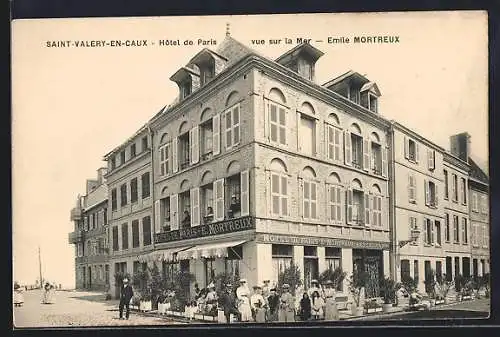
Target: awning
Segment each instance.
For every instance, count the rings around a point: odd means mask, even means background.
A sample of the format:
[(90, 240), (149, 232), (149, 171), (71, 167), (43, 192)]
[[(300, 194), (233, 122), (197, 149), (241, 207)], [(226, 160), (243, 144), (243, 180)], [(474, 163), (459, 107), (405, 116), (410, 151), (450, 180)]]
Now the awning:
[(201, 257), (205, 258), (226, 257), (228, 256), (228, 248), (237, 246), (243, 244), (249, 240), (238, 240), (236, 241), (229, 241), (218, 243), (208, 244), (202, 245), (198, 245), (188, 249), (178, 252), (177, 258), (178, 260), (189, 259), (196, 259)]
[(173, 261), (176, 253), (180, 252), (193, 247), (194, 246), (189, 246), (187, 247), (182, 247), (167, 249), (158, 250), (145, 254), (138, 256), (139, 263), (140, 262), (144, 262), (155, 261), (159, 262), (164, 261), (169, 261), (167, 262)]

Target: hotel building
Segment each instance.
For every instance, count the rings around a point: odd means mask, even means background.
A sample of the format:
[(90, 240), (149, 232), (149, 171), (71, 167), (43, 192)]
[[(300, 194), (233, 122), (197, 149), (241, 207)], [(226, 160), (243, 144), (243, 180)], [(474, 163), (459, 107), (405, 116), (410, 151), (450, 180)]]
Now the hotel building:
[(71, 219), (74, 223), (74, 231), (69, 234), (69, 243), (75, 245), (75, 285), (76, 289), (81, 289), (104, 290), (109, 283), (108, 245), (107, 236), (108, 224), (107, 220), (108, 198), (108, 191), (104, 176), (106, 173), (106, 168), (100, 168), (97, 172), (98, 176), (96, 180), (87, 180), (86, 185), (86, 194), (83, 196), (78, 196), (76, 206), (71, 211)]

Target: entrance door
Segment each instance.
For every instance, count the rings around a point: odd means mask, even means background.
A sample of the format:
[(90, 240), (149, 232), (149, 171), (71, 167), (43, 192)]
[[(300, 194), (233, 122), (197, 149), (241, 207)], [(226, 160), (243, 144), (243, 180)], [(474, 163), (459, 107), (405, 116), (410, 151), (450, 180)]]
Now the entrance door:
[(318, 278), (318, 259), (316, 258), (304, 258), (304, 281), (305, 289), (309, 289), (311, 285), (311, 281)]
[(448, 281), (452, 281), (453, 276), (452, 265), (452, 258), (450, 257), (446, 257), (446, 280)]
[(88, 268), (88, 288), (91, 289), (92, 285), (92, 270), (90, 266)]
[(82, 272), (82, 288), (86, 288), (86, 269), (85, 267), (81, 267), (82, 269), (81, 268)]
[(473, 275), (476, 279), (478, 276), (478, 261), (477, 259), (473, 259)]
[[(180, 266), (179, 266), (181, 273), (189, 273), (190, 271), (190, 261), (188, 260), (181, 260), (179, 263)], [(185, 284), (184, 286), (184, 290), (187, 295), (187, 299), (191, 297), (190, 292), (190, 284)]]
[(378, 297), (380, 293), (380, 281), (383, 276), (383, 272), (382, 251), (374, 250), (367, 250), (353, 249), (353, 270), (361, 271), (366, 273), (365, 286), (365, 290), (366, 298)]

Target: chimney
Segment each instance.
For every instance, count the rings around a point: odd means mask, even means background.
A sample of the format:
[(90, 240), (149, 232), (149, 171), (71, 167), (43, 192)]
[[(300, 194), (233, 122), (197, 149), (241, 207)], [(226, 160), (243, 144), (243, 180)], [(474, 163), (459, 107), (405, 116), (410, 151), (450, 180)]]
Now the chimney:
[(98, 174), (97, 179), (98, 185), (100, 185), (104, 183), (104, 176), (105, 176), (107, 172), (107, 168), (104, 167), (100, 167), (97, 172)]
[(470, 135), (466, 132), (462, 132), (464, 133), (457, 134), (450, 137), (450, 150), (453, 155), (468, 163), (468, 159), (470, 155), (470, 143), (471, 145)]

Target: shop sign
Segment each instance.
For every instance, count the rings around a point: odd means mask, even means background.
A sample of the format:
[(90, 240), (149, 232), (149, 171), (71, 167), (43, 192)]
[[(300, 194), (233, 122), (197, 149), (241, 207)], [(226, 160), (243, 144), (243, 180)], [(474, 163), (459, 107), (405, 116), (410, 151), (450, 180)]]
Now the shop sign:
[(372, 241), (364, 241), (347, 239), (337, 238), (311, 237), (297, 236), (266, 234), (258, 234), (256, 238), (257, 242), (280, 244), (298, 245), (307, 246), (325, 246), (360, 249), (367, 249), (386, 250), (390, 248), (389, 244), (388, 242)]
[(175, 230), (167, 232), (155, 234), (155, 243), (162, 243), (196, 238), (205, 237), (242, 231), (246, 230), (255, 229), (255, 218), (249, 216), (247, 217), (237, 218), (214, 223), (206, 224), (185, 229)]

